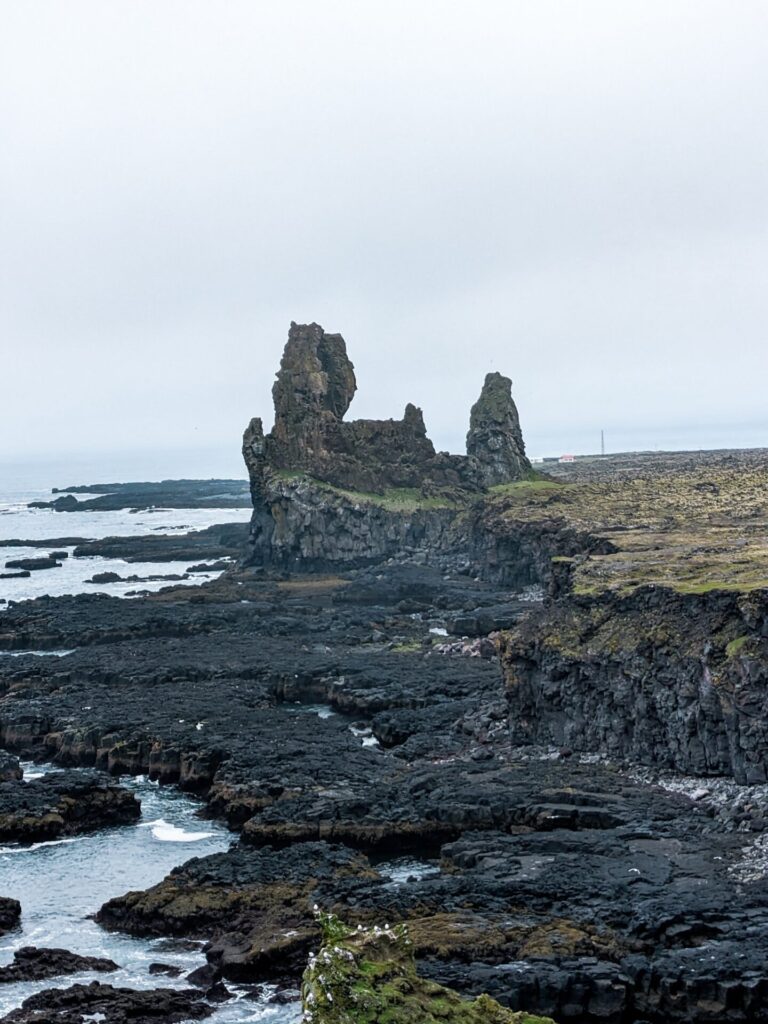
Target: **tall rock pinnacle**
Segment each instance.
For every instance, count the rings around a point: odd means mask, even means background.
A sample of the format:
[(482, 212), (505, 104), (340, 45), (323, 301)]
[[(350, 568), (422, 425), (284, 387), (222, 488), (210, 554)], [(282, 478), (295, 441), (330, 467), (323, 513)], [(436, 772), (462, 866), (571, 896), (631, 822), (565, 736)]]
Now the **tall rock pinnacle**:
[(467, 454), (477, 460), (485, 488), (522, 479), (532, 467), (526, 456), (517, 409), (511, 394), (512, 380), (496, 372), (487, 374), (480, 396), (471, 409), (469, 431), (467, 437)]
[(309, 465), (313, 458), (324, 456), (333, 442), (333, 433), (347, 411), (357, 388), (353, 365), (347, 355), (345, 342), (341, 334), (328, 334), (318, 324), (298, 325), (292, 322), (277, 378), (272, 390), (275, 410), (275, 421), (272, 438), (284, 465)]

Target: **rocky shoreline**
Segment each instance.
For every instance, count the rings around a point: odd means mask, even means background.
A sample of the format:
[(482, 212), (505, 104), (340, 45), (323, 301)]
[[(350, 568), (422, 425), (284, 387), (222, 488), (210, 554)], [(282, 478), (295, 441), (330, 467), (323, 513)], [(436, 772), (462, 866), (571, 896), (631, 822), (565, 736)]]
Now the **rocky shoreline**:
[[(684, 456), (678, 473), (671, 458), (591, 468), (583, 481), (542, 478), (527, 464), (507, 378), (487, 380), (472, 417), (467, 456), (442, 457), (428, 442), (419, 410), (409, 405), (403, 420), (342, 422), (356, 383), (340, 336), (294, 325), (276, 388), (276, 428), (267, 436), (254, 420), (244, 439), (255, 513), (238, 560), (218, 580), (125, 601), (99, 594), (13, 603), (0, 618), (0, 651), (68, 651), (63, 657), (0, 657), (0, 746), (15, 755), (116, 777), (141, 774), (200, 796), (203, 814), (228, 822), (234, 841), (229, 851), (187, 861), (154, 886), (110, 899), (97, 914), (101, 926), (134, 935), (203, 940), (207, 965), (199, 979), (210, 1000), (180, 989), (164, 1020), (204, 1017), (229, 984), (277, 983), (296, 997), (308, 956), (322, 941), (315, 905), (367, 935), (383, 924), (406, 927), (419, 983), (406, 962), (381, 968), (423, 992), (447, 986), (507, 1020), (517, 1011), (582, 1024), (720, 1024), (768, 1020), (768, 887), (765, 707), (768, 623), (762, 545), (767, 454)], [(122, 1021), (129, 996), (100, 984), (42, 994), (6, 1020), (43, 1020), (48, 1005), (73, 1021), (77, 1005)], [(701, 779), (722, 779), (739, 794), (718, 799)], [(695, 784), (664, 782), (668, 770), (695, 774)], [(24, 786), (5, 759), (8, 793)], [(407, 855), (415, 866), (405, 879), (392, 864)], [(0, 903), (0, 921), (14, 923), (14, 908)], [(472, 1004), (449, 999), (460, 1020)], [(49, 804), (59, 791), (41, 779)]]
[[(113, 900), (100, 911), (101, 924), (136, 934), (204, 938), (213, 976), (255, 984), (269, 979), (294, 988), (318, 936), (311, 909), (315, 902), (353, 923), (408, 922), (420, 972), (469, 996), (486, 992), (503, 1005), (564, 1021), (754, 1020), (767, 986), (763, 932), (768, 921), (768, 890), (764, 876), (743, 884), (730, 870), (754, 839), (741, 822), (723, 821), (705, 801), (639, 782), (607, 763), (583, 764), (564, 750), (547, 759), (526, 759), (509, 730), (509, 702), (497, 656), (485, 658), (467, 642), (467, 655), (440, 653), (451, 617), (482, 622), (482, 609), (503, 606), (522, 623), (538, 613), (529, 601), (510, 602), (509, 592), (464, 575), (394, 564), (332, 578), (313, 575), (282, 580), (234, 572), (195, 591), (179, 590), (132, 602), (82, 596), (16, 605), (4, 614), (4, 635), (25, 646), (78, 646), (65, 658), (6, 658), (0, 666), (0, 741), (5, 748), (63, 766), (92, 766), (114, 775), (143, 773), (202, 795), (209, 814), (225, 818), (241, 839), (232, 852), (190, 862), (152, 890)], [(406, 852), (435, 859), (439, 872), (395, 886), (377, 864)]]

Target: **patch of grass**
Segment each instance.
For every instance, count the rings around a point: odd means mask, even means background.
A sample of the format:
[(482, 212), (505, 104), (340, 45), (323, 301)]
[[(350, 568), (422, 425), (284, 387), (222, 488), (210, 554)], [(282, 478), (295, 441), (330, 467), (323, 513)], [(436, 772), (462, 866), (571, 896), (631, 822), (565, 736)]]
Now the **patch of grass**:
[(362, 492), (339, 487), (300, 471), (276, 470), (272, 474), (275, 479), (286, 482), (292, 482), (304, 479), (315, 487), (354, 504), (378, 506), (389, 511), (406, 512), (428, 509), (460, 509), (468, 506), (472, 501), (474, 496), (469, 492), (453, 490), (426, 495), (418, 488), (388, 488), (380, 492)]
[(390, 511), (403, 512), (431, 509), (448, 509), (459, 508), (466, 503), (453, 494), (424, 495), (418, 488), (389, 488), (380, 493), (351, 491), (318, 481), (318, 486), (330, 491), (355, 504), (375, 505)]
[(574, 593), (592, 596), (607, 591), (625, 595), (644, 585), (666, 587), (685, 594), (706, 594), (720, 590), (745, 592), (768, 588), (768, 452), (697, 455), (699, 466), (693, 457), (682, 456), (680, 461), (671, 458), (652, 471), (646, 468), (639, 474), (563, 483), (525, 481), (494, 489), (488, 507), (490, 528), (514, 534), (520, 527), (539, 524), (551, 535), (555, 527), (572, 536), (573, 554), (581, 554), (573, 576)]
[(537, 475), (537, 476), (510, 483), (497, 485), (489, 488), (489, 494), (493, 497), (528, 497), (532, 494), (562, 491), (575, 485), (544, 479)]
[(740, 652), (749, 639), (749, 635), (743, 635), (731, 641), (726, 648), (726, 654), (728, 658), (736, 657)]
[(400, 654), (405, 653), (415, 653), (421, 651), (422, 647), (420, 642), (416, 640), (411, 640), (396, 645), (390, 648), (391, 653), (396, 653)]

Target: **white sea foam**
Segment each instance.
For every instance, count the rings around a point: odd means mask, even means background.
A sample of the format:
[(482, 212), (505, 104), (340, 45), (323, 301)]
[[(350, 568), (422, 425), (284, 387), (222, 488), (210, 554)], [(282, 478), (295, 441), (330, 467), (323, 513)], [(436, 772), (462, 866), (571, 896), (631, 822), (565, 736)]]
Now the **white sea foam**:
[(78, 837), (76, 838), (66, 838), (48, 841), (43, 841), (26, 845), (15, 844), (10, 846), (0, 847), (0, 855), (30, 852), (43, 848), (75, 843), (82, 840)]
[(151, 827), (153, 837), (160, 841), (167, 842), (195, 842), (210, 838), (215, 834), (211, 832), (193, 832), (174, 825), (161, 818), (147, 822), (143, 822), (137, 827)]

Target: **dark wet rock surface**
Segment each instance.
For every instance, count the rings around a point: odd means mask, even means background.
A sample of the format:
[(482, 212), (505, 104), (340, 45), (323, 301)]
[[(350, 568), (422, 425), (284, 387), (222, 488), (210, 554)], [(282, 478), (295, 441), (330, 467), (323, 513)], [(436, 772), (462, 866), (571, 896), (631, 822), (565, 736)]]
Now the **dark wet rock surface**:
[(0, 751), (0, 783), (4, 782), (21, 780), (23, 776), (23, 770), (17, 757), (4, 751)]
[(118, 965), (112, 960), (105, 958), (82, 956), (64, 949), (49, 948), (23, 947), (15, 951), (13, 961), (8, 965), (0, 967), (0, 984), (22, 981), (37, 981), (64, 975), (87, 971), (93, 971), (101, 973), (108, 973), (119, 969)]
[(10, 560), (5, 563), (5, 568), (30, 572), (35, 571), (61, 567), (60, 562), (56, 558), (50, 557), (35, 557)]
[(9, 1024), (81, 1024), (84, 1019), (103, 1020), (113, 1024), (142, 1024), (178, 1022), (203, 1019), (211, 1015), (213, 1011), (196, 989), (161, 989), (137, 991), (94, 982), (88, 985), (78, 984), (65, 989), (47, 989), (25, 1000), (21, 1007), (1, 1019)]
[(243, 523), (227, 523), (214, 525), (194, 532), (175, 535), (149, 535), (112, 537), (78, 543), (74, 551), (74, 557), (86, 557), (99, 556), (107, 558), (118, 558), (128, 562), (144, 562), (191, 561), (203, 558), (220, 560), (224, 558), (235, 559), (243, 555), (249, 526)]
[[(292, 989), (317, 935), (312, 908), (316, 902), (354, 924), (408, 921), (420, 972), (469, 996), (485, 991), (504, 1004), (568, 1022), (764, 1021), (768, 1002), (768, 885), (759, 872), (747, 882), (735, 870), (756, 835), (706, 802), (635, 780), (618, 767), (512, 746), (504, 684), (493, 638), (472, 635), (455, 654), (443, 651), (455, 638), (442, 635), (450, 618), (530, 614), (531, 602), (460, 571), (394, 564), (333, 577), (268, 578), (239, 571), (198, 589), (127, 602), (93, 595), (17, 604), (3, 614), (0, 641), (7, 650), (78, 648), (64, 658), (0, 658), (0, 743), (15, 752), (69, 766), (92, 766), (114, 774), (140, 773), (199, 792), (207, 812), (230, 821), (235, 845), (230, 852), (190, 860), (154, 887), (110, 900), (99, 913), (102, 925), (136, 934), (205, 940), (209, 967), (185, 1017), (203, 1015), (203, 994), (219, 983), (277, 981)], [(102, 1012), (120, 1022), (130, 1005), (103, 985), (92, 997), (80, 989), (80, 1013)], [(387, 863), (406, 854), (414, 860), (404, 879), (393, 878)], [(45, 1000), (75, 1000), (55, 993), (14, 1020), (43, 1020)]]
[(0, 842), (32, 842), (47, 841), (118, 824), (130, 823), (138, 819), (141, 807), (133, 793), (117, 784), (106, 773), (96, 772), (66, 771), (53, 772), (28, 782), (13, 778), (0, 784)]
[(0, 896), (0, 935), (1, 935), (17, 926), (21, 917), (21, 904), (16, 900), (11, 898)]

